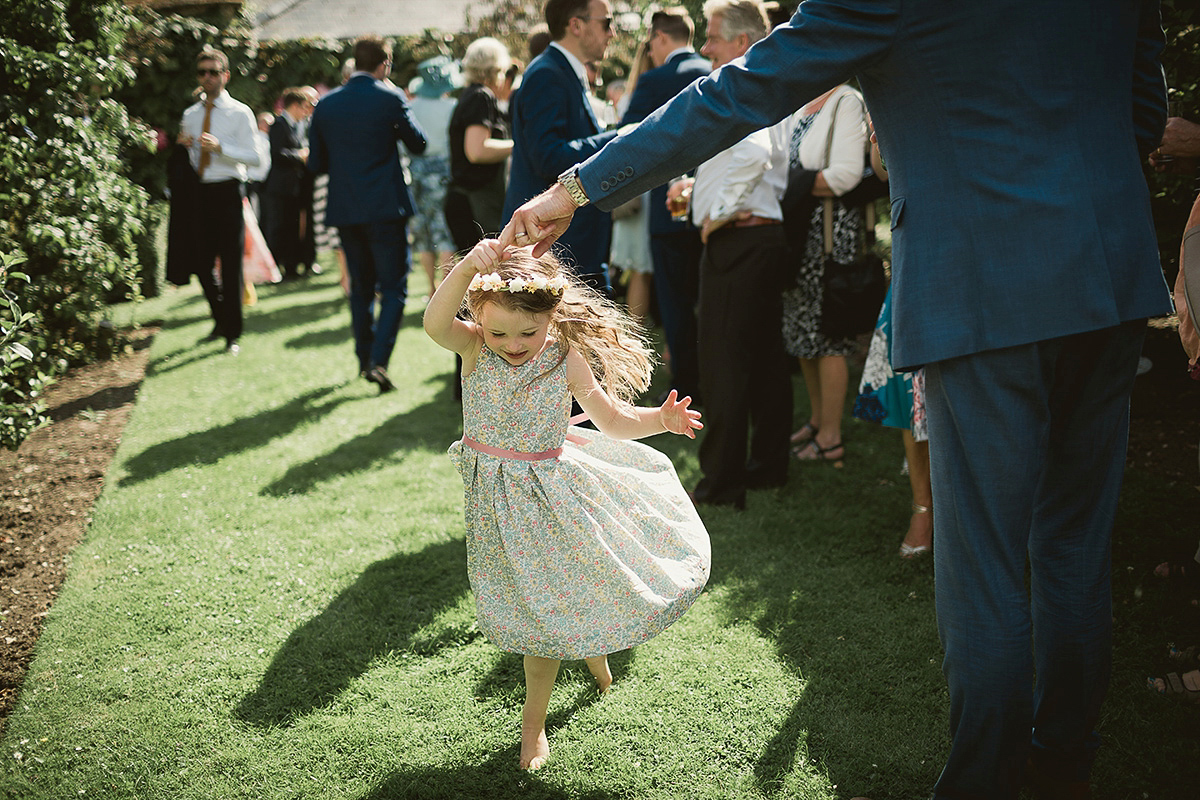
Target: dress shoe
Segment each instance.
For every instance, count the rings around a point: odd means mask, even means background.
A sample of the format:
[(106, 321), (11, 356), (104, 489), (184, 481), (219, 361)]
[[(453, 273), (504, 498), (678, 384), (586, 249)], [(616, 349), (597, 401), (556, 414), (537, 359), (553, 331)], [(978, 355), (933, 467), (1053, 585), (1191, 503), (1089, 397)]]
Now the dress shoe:
[(215, 326), (207, 335), (206, 335), (200, 339), (200, 343), (207, 343), (215, 341), (223, 337), (219, 327)]
[(380, 366), (373, 366), (366, 372), (364, 377), (369, 381), (378, 385), (380, 390), (380, 394), (386, 393), (392, 391), (395, 387), (384, 368)]

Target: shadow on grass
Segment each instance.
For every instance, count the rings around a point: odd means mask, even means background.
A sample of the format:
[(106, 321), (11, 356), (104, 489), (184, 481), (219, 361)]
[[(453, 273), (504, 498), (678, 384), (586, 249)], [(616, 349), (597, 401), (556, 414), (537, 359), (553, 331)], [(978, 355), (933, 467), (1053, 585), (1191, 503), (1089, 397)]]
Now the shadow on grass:
[[(788, 664), (805, 686), (754, 761), (755, 782), (765, 795), (774, 796), (798, 768), (826, 773), (829, 783), (846, 789), (846, 796), (865, 794), (878, 797), (927, 796), (940, 767), (946, 744), (944, 683), (930, 659), (941, 660), (932, 607), (932, 563), (901, 562), (890, 548), (882, 552), (873, 531), (888, 527), (892, 504), (902, 509), (908, 487), (895, 481), (894, 489), (862, 490), (870, 476), (805, 470), (802, 506), (798, 501), (795, 482), (774, 496), (759, 492), (744, 515), (794, 519), (794, 523), (749, 525), (735, 514), (711, 514), (710, 529), (714, 543), (714, 573), (710, 586), (723, 589), (722, 607), (732, 619), (752, 618), (762, 637), (772, 642), (781, 663)], [(903, 754), (888, 762), (886, 753), (902, 743)], [(856, 439), (863, 453), (869, 449), (865, 434)], [(831, 529), (846, 533), (831, 540)]]
[(151, 360), (146, 371), (147, 376), (161, 375), (190, 365), (208, 358), (225, 355), (223, 341), (209, 343), (199, 343), (192, 348), (183, 348), (160, 356)]
[(433, 655), (444, 648), (460, 645), (481, 635), (474, 626), (453, 626), (425, 635), (418, 635), (440, 612), (459, 603), (470, 587), (462, 564), (466, 562), (465, 542), (458, 539), (429, 546), (415, 553), (402, 553), (372, 564), (321, 613), (294, 631), (276, 654), (256, 689), (240, 702), (234, 716), (259, 727), (288, 726), (305, 715), (334, 701), (356, 678), (365, 673), (374, 659), (395, 651), (411, 651), (421, 655)]
[[(337, 298), (284, 306), (268, 311), (247, 314), (245, 318), (245, 329), (247, 333), (266, 333), (287, 328), (301, 330), (309, 324), (325, 320), (337, 314), (345, 310), (347, 301)], [(350, 329), (348, 316), (346, 312), (345, 327), (348, 333)]]
[(300, 349), (331, 346), (348, 345), (352, 344), (352, 333), (348, 325), (344, 327), (330, 328), (315, 330), (309, 330), (285, 342), (284, 347), (290, 349)]
[(457, 435), (458, 420), (440, 405), (428, 403), (391, 418), (370, 432), (344, 442), (333, 450), (293, 466), (280, 478), (264, 487), (260, 493), (265, 496), (284, 496), (311, 491), (323, 482), (341, 476), (372, 471), (385, 462), (404, 458), (405, 454), (417, 449), (442, 452)]
[(517, 767), (518, 749), (516, 745), (508, 750), (491, 755), (484, 762), (396, 772), (378, 788), (361, 800), (462, 800), (469, 798), (540, 800), (609, 800), (626, 795), (598, 790), (579, 792), (546, 785), (536, 774), (523, 771)]
[(276, 408), (220, 426), (156, 444), (131, 458), (126, 465), (128, 472), (121, 480), (119, 486), (132, 485), (184, 466), (212, 464), (227, 456), (263, 446), (275, 438), (289, 433), (301, 424), (310, 422), (332, 412), (341, 401), (326, 400), (330, 394), (340, 389), (342, 385), (333, 385), (312, 390)]

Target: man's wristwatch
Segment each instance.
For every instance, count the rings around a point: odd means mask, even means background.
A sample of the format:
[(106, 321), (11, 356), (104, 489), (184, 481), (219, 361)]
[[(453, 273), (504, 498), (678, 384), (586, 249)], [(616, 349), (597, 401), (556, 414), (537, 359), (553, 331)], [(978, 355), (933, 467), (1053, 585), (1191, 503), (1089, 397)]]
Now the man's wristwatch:
[(557, 177), (557, 182), (564, 187), (577, 207), (588, 205), (590, 201), (579, 179), (578, 172), (578, 167), (576, 164)]

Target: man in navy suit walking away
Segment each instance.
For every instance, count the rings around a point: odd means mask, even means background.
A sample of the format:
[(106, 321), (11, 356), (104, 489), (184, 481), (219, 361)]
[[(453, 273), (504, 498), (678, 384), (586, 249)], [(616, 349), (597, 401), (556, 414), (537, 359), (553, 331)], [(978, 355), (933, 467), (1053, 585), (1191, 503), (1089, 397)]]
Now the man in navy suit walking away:
[[(700, 402), (696, 307), (699, 295), (699, 265), (702, 247), (698, 230), (683, 217), (674, 219), (666, 206), (666, 184), (653, 188), (650, 193), (649, 228), (655, 290), (670, 362), (671, 386), (682, 396), (692, 396), (694, 405)], [(654, 12), (651, 17), (649, 52), (654, 67), (639, 77), (621, 126), (639, 122), (696, 80), (711, 72), (711, 63), (691, 49), (695, 25), (685, 7), (675, 6)]]
[[(414, 201), (403, 174), (396, 142), (400, 139), (414, 155), (426, 149), (426, 137), (412, 116), (402, 93), (383, 82), (391, 70), (391, 45), (378, 36), (364, 36), (354, 44), (356, 70), (345, 84), (322, 99), (312, 116), (308, 168), (313, 172), (330, 174), (325, 225), (338, 227), (350, 280), (351, 319), (360, 374), (386, 392), (395, 388), (386, 372), (402, 317), (406, 297), (409, 262), (406, 222), (414, 213)], [(377, 292), (380, 298), (377, 318), (374, 307)]]
[(514, 215), (500, 242), (537, 240), (544, 249), (581, 204), (612, 208), (765, 126), (854, 75), (862, 88), (891, 178), (893, 365), (907, 370), (924, 364), (934, 501), (936, 607), (950, 704), (951, 752), (933, 791), (935, 800), (1015, 800), (1026, 777), (1045, 800), (1091, 798), (1090, 773), (1101, 739), (1096, 729), (1112, 668), (1111, 536), (1125, 460), (1131, 393), (1147, 319), (1170, 311), (1141, 160), (1161, 142), (1167, 112), (1158, 0), (1000, 0), (982, 5), (939, 0), (805, 0), (791, 20), (584, 163)]
[[(613, 35), (611, 9), (608, 0), (547, 0), (543, 11), (553, 42), (532, 61), (511, 104), (513, 151), (503, 219), (507, 220), (514, 209), (552, 184), (561, 172), (598, 151), (616, 132), (604, 132), (587, 97), (590, 91), (585, 62), (601, 60)], [(567, 252), (560, 253), (582, 279), (601, 291), (608, 292), (607, 264), (611, 232), (611, 214), (592, 207), (583, 209), (557, 244)]]

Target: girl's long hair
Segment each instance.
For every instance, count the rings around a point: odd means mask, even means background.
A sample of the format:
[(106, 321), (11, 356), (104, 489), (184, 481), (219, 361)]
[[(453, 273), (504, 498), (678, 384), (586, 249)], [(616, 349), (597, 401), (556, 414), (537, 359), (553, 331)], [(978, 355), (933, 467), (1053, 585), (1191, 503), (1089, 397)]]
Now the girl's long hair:
[[(584, 356), (601, 386), (615, 400), (630, 405), (648, 388), (654, 367), (653, 354), (645, 330), (620, 307), (580, 281), (550, 252), (536, 260), (527, 248), (510, 253), (496, 271), (502, 279), (543, 277), (548, 279), (561, 276), (569, 281), (561, 294), (548, 290), (522, 291), (517, 292), (473, 290), (467, 292), (463, 305), (466, 316), (478, 323), (482, 310), (490, 303), (500, 303), (509, 309), (532, 315), (550, 314), (550, 332), (554, 337), (574, 348)], [(567, 353), (564, 347), (561, 356), (551, 369), (564, 361)]]

